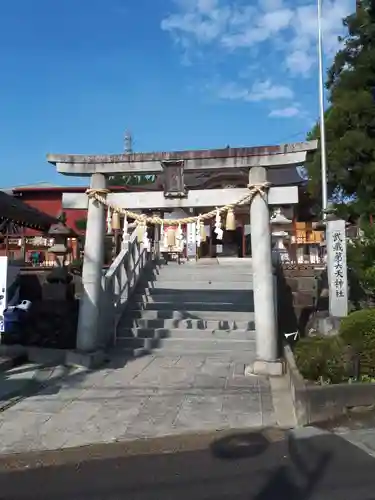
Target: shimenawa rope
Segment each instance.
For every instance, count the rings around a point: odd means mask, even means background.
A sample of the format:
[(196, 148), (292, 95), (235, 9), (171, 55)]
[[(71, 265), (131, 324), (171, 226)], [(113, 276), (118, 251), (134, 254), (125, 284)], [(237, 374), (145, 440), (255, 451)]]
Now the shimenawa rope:
[(266, 182), (258, 184), (248, 184), (249, 193), (248, 193), (237, 201), (215, 209), (204, 214), (177, 219), (167, 220), (157, 216), (153, 216), (149, 217), (144, 215), (137, 214), (124, 208), (115, 206), (106, 199), (106, 195), (110, 193), (110, 190), (103, 188), (97, 189), (93, 188), (87, 189), (86, 193), (89, 198), (97, 201), (113, 211), (135, 220), (138, 223), (144, 225), (147, 223), (152, 224), (163, 224), (167, 222), (170, 225), (178, 225), (197, 222), (210, 219), (214, 217), (219, 213), (220, 215), (231, 210), (237, 206), (240, 206), (252, 201), (253, 197), (257, 194), (263, 196), (270, 186), (270, 182)]

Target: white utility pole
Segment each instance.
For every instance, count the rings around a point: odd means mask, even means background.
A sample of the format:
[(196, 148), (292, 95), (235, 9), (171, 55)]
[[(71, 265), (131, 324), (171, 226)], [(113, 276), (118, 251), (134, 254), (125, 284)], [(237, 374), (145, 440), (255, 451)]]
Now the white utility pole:
[(325, 213), (328, 204), (327, 183), (327, 168), (326, 145), (326, 138), (324, 116), (324, 75), (323, 52), (322, 18), (322, 0), (317, 0), (318, 8), (318, 46), (319, 78), (319, 101), (320, 123), (320, 127), (321, 139), (320, 143), (321, 147), (321, 172), (322, 194), (322, 202), (323, 218), (325, 219), (326, 214)]

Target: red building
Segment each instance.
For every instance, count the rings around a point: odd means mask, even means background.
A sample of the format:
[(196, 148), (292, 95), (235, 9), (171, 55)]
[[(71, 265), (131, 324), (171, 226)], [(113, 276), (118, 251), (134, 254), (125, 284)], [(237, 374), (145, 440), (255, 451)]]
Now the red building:
[[(77, 221), (85, 220), (87, 216), (87, 210), (73, 209), (63, 209), (62, 204), (63, 193), (84, 193), (88, 187), (82, 186), (69, 187), (65, 186), (57, 186), (46, 183), (41, 183), (34, 185), (30, 185), (15, 187), (10, 190), (15, 197), (19, 198), (25, 203), (45, 213), (54, 217), (58, 217), (65, 213), (64, 223), (78, 235), (83, 233)], [(130, 191), (144, 191), (146, 186), (118, 186), (108, 188), (112, 191), (117, 191), (121, 192)], [(26, 236), (31, 236), (41, 234), (27, 228)]]
[[(38, 210), (43, 213), (55, 218), (59, 218), (63, 217), (63, 223), (72, 230), (72, 237), (67, 241), (71, 248), (70, 257), (70, 261), (79, 257), (79, 250), (78, 237), (84, 235), (84, 226), (78, 222), (85, 221), (87, 216), (87, 210), (77, 209), (64, 209), (62, 205), (63, 193), (84, 193), (88, 187), (82, 186), (78, 186), (72, 187), (52, 185), (47, 183), (39, 183), (34, 185), (18, 186), (7, 190), (8, 193), (21, 200), (26, 204)], [(41, 252), (44, 262), (48, 264), (50, 257), (47, 250), (52, 243), (52, 239), (46, 234), (34, 229), (23, 227), (16, 233), (8, 235), (8, 241), (9, 255), (15, 258), (21, 258), (21, 247), (26, 245), (25, 257), (26, 261), (30, 261), (32, 252), (36, 251)], [(140, 189), (136, 186), (110, 187), (111, 191), (122, 191), (135, 190)]]
[[(65, 222), (68, 227), (78, 234), (82, 232), (76, 227), (76, 220), (86, 219), (86, 210), (63, 210), (62, 205), (63, 192), (69, 192), (78, 193), (85, 192), (86, 187), (74, 187), (56, 186), (45, 183), (41, 183), (35, 185), (16, 187), (12, 189), (13, 195), (18, 198), (19, 198), (25, 203), (45, 213), (54, 217), (59, 217), (64, 211), (65, 215)], [(25, 232), (25, 236), (32, 236), (39, 235), (41, 234), (28, 228)]]
[[(47, 263), (51, 260), (52, 265), (53, 256), (48, 255), (48, 249), (53, 243), (53, 238), (49, 237), (48, 232), (49, 227), (47, 225), (44, 229), (15, 225), (2, 230), (2, 243), (0, 251), (1, 255), (8, 255), (10, 258), (24, 260), (28, 262), (32, 260), (32, 254), (36, 252), (40, 255), (42, 262)], [(49, 185), (45, 183), (41, 183), (37, 185), (17, 187), (7, 190), (7, 194), (17, 198), (27, 206), (34, 208), (52, 220), (56, 220), (62, 214), (62, 198), (63, 192), (69, 188), (60, 187)], [(77, 239), (73, 237), (80, 233), (75, 226), (75, 221), (86, 216), (85, 211), (79, 210), (71, 210), (66, 214), (67, 224), (72, 230), (72, 237), (69, 241), (72, 251), (70, 254), (70, 260), (76, 257), (78, 248)], [(86, 188), (77, 188), (78, 192), (82, 191)]]

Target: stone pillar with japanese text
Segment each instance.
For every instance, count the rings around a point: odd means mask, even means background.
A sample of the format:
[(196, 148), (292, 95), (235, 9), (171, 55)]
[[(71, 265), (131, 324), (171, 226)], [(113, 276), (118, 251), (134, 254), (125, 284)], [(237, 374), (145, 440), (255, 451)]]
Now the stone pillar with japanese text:
[(346, 254), (347, 250), (346, 235), (346, 224), (344, 220), (331, 220), (327, 222), (327, 262), (328, 272), (329, 294), (329, 311), (331, 316), (339, 318), (344, 317), (348, 315), (348, 291), (347, 268), (347, 261)]

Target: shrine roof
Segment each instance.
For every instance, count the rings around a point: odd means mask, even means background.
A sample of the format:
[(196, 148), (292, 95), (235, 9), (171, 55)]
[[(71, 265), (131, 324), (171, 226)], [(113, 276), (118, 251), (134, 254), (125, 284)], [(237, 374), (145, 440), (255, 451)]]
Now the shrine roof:
[(20, 226), (43, 230), (48, 230), (51, 225), (57, 223), (57, 219), (28, 205), (17, 198), (3, 191), (0, 191), (0, 222), (11, 221)]

